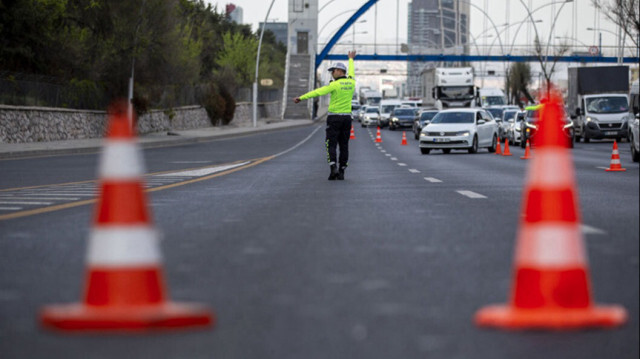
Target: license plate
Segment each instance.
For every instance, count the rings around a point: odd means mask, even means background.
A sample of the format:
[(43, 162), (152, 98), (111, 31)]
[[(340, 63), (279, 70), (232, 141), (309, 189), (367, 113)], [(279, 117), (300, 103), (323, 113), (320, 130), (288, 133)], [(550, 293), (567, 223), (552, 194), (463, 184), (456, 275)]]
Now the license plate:
[(448, 142), (451, 140), (448, 138), (436, 138), (435, 137), (434, 142)]
[(607, 131), (606, 130), (605, 135), (609, 136), (607, 135), (617, 135), (617, 131)]

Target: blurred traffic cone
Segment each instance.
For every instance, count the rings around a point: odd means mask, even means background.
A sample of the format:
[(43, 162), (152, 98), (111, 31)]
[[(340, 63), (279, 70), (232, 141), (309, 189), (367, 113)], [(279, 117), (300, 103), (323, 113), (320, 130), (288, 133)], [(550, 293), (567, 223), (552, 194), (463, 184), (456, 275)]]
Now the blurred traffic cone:
[(610, 167), (605, 170), (608, 171), (626, 171), (626, 169), (621, 167), (621, 165), (618, 148), (617, 143), (614, 139), (614, 143), (611, 158)]
[(110, 109), (109, 131), (100, 160), (99, 168), (100, 184), (100, 196), (97, 203), (95, 219), (88, 246), (86, 284), (83, 302), (79, 303), (47, 306), (42, 310), (40, 318), (41, 324), (48, 328), (66, 331), (143, 331), (148, 330), (211, 326), (216, 318), (209, 310), (200, 305), (169, 302), (164, 283), (158, 237), (152, 225), (151, 215), (147, 207), (142, 176), (144, 172), (142, 160), (126, 114), (126, 104), (119, 104)]
[(404, 131), (403, 130), (401, 145), (408, 145), (406, 136), (406, 132)]
[(498, 136), (497, 147), (496, 145), (496, 150), (495, 154), (497, 155), (501, 155), (502, 154), (501, 145), (501, 141), (499, 137)]
[(350, 132), (350, 139), (356, 139), (354, 131), (354, 128), (352, 124)]
[(530, 143), (528, 139), (527, 138), (526, 144), (524, 156), (521, 156), (520, 159), (527, 159), (531, 158), (530, 155)]
[(377, 126), (377, 132), (376, 136), (375, 143), (382, 143), (381, 135), (380, 130), (379, 126), (378, 128)]
[(505, 305), (493, 305), (480, 309), (475, 316), (476, 325), (516, 329), (534, 328), (545, 329), (575, 329), (589, 327), (611, 327), (623, 324), (627, 319), (626, 311), (621, 306), (595, 306), (592, 300), (587, 261), (580, 224), (580, 218), (572, 160), (566, 148), (566, 137), (561, 131), (563, 112), (560, 95), (554, 95), (554, 99), (541, 110), (540, 129), (536, 137), (537, 154), (529, 164), (523, 199), (524, 216), (520, 222), (515, 255), (515, 267), (510, 302)]
[(502, 156), (512, 156), (509, 149), (509, 141), (507, 138), (505, 141), (505, 148), (503, 154), (502, 152)]

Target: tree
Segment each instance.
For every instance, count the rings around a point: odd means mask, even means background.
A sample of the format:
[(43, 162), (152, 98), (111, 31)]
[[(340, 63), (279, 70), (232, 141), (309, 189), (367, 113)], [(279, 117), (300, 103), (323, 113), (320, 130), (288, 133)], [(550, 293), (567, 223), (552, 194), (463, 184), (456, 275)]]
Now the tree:
[(253, 37), (244, 35), (240, 33), (234, 33), (228, 32), (223, 35), (224, 46), (217, 58), (217, 62), (220, 67), (232, 70), (234, 72), (237, 83), (241, 86), (247, 86), (251, 84), (254, 76), (256, 63), (256, 53), (258, 45), (258, 41)]
[(522, 104), (520, 100), (522, 93), (527, 98), (529, 102), (534, 102), (533, 98), (527, 90), (531, 83), (531, 69), (529, 63), (521, 62), (517, 62), (512, 65), (509, 74), (509, 82), (510, 86), (509, 90), (512, 101), (509, 102), (515, 103), (521, 106)]
[(639, 10), (640, 0), (592, 0), (593, 6), (601, 10), (610, 21), (619, 26), (632, 41), (636, 47), (639, 47), (638, 37), (640, 33), (640, 8)]
[[(536, 35), (534, 42), (534, 50), (536, 57), (537, 57), (541, 67), (541, 70), (545, 79), (547, 89), (550, 89), (551, 82), (551, 78), (553, 75), (559, 57), (564, 56), (568, 52), (570, 47), (567, 43), (562, 43), (558, 45), (554, 46), (550, 46), (550, 44), (545, 45), (540, 41), (538, 36)], [(548, 48), (553, 48), (553, 54), (550, 59), (548, 52)], [(549, 67), (549, 63), (551, 60), (550, 69)]]

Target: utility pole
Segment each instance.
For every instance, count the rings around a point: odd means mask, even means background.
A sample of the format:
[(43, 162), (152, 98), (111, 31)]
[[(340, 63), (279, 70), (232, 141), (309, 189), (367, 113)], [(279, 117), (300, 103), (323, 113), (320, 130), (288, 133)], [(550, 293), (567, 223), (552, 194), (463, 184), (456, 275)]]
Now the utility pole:
[(272, 1), (265, 17), (265, 21), (264, 21), (260, 36), (259, 41), (257, 52), (256, 62), (255, 77), (253, 85), (253, 127), (257, 127), (257, 107), (258, 85), (258, 76), (260, 55), (261, 45), (265, 28), (266, 26), (268, 17), (275, 0)]

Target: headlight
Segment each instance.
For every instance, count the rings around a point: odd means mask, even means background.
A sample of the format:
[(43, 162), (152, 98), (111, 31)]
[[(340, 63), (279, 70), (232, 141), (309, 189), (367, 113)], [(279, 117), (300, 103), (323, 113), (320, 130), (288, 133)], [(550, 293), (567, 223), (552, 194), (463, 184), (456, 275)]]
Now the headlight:
[(597, 118), (591, 117), (587, 117), (586, 120), (587, 123), (592, 122), (596, 123), (598, 122)]
[(468, 131), (460, 131), (456, 133), (456, 136), (469, 136), (470, 134), (470, 132)]
[(420, 137), (427, 137), (427, 134), (425, 133), (420, 133)]
[(394, 117), (391, 119), (393, 122), (397, 122), (398, 120), (398, 118)]
[(521, 131), (520, 127), (516, 127), (515, 129), (517, 132), (521, 132)]

